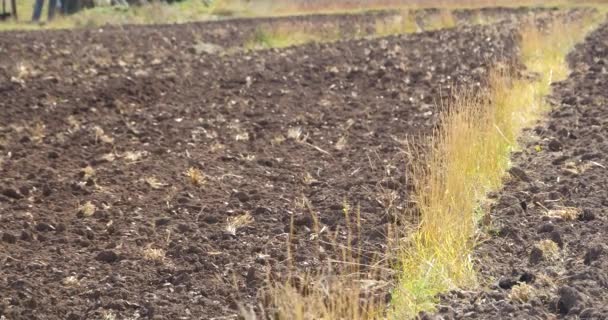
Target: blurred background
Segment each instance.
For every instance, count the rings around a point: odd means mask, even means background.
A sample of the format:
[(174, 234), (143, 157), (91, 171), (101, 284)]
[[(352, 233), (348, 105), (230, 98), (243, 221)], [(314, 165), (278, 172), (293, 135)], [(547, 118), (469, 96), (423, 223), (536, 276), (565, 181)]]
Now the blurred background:
[[(587, 4), (607, 3), (607, 0), (590, 0), (586, 1), (564, 0), (547, 1), (533, 0), (517, 0), (513, 1), (499, 0), (381, 0), (374, 1), (356, 0), (287, 0), (283, 1), (263, 0), (169, 0), (163, 1), (151, 0), (2, 0), (4, 16), (0, 30), (21, 29), (91, 27), (106, 25), (180, 23), (240, 17), (277, 16), (322, 13), (354, 13), (362, 11), (390, 9), (411, 9), (433, 7), (452, 8), (469, 8), (495, 6), (569, 6)], [(37, 1), (43, 6), (40, 19), (32, 23), (32, 15)], [(51, 22), (48, 17), (48, 6), (56, 1), (56, 8)]]

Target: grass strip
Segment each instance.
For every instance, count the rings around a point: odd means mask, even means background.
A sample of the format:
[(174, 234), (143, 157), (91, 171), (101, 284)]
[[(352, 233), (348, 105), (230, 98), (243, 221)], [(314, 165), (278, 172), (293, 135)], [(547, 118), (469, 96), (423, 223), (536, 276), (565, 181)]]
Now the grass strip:
[(439, 294), (455, 288), (472, 287), (476, 286), (476, 272), (471, 259), (479, 229), (478, 224), (483, 213), (480, 206), (488, 192), (499, 190), (510, 164), (509, 159), (512, 151), (518, 148), (517, 142), (522, 130), (540, 119), (549, 108), (544, 97), (550, 93), (551, 83), (565, 78), (568, 74), (567, 54), (598, 21), (590, 18), (578, 21), (555, 20), (542, 27), (532, 21), (521, 28), (521, 58), (530, 76), (524, 78), (502, 71), (493, 72), (487, 89), (480, 93), (458, 92), (453, 102), (442, 116), (440, 125), (430, 138), (431, 149), (424, 161), (413, 168), (416, 185), (415, 199), (420, 213), (420, 223), (418, 231), (410, 237), (404, 245), (400, 255), (399, 280), (393, 294), (389, 319), (405, 319), (415, 317), (419, 312), (433, 310)]

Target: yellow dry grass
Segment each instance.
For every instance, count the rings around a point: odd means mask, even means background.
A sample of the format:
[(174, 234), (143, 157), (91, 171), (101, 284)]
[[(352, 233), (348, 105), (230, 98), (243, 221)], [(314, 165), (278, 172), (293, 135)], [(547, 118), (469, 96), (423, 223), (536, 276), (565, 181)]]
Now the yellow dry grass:
[(313, 42), (325, 42), (336, 41), (340, 39), (341, 35), (338, 29), (335, 25), (307, 26), (290, 23), (285, 23), (276, 25), (259, 27), (256, 31), (253, 36), (245, 45), (245, 49), (257, 49), (280, 48), (303, 44)]
[[(430, 137), (431, 149), (414, 171), (417, 184), (415, 197), (421, 215), (419, 229), (401, 244), (397, 270), (398, 282), (388, 311), (382, 301), (360, 299), (366, 293), (360, 285), (361, 280), (373, 279), (354, 270), (336, 270), (302, 280), (303, 286), (297, 287), (288, 282), (276, 284), (272, 289), (271, 301), (277, 319), (406, 319), (415, 317), (420, 311), (434, 309), (437, 294), (458, 287), (471, 287), (476, 285), (476, 276), (471, 257), (478, 231), (478, 223), (483, 213), (480, 206), (488, 192), (499, 189), (509, 165), (509, 158), (523, 129), (538, 120), (549, 107), (543, 100), (549, 92), (551, 83), (567, 76), (566, 54), (593, 26), (596, 21), (567, 22), (557, 20), (541, 31), (537, 30), (535, 22), (531, 21), (521, 28), (521, 59), (535, 77), (522, 77), (500, 68), (491, 74), (488, 88), (480, 93), (457, 92), (454, 102), (442, 115), (440, 128)], [(516, 290), (518, 299), (524, 299), (529, 290), (523, 285)], [(351, 256), (343, 256), (344, 261), (353, 262)]]
[(211, 11), (222, 15), (243, 16), (278, 16), (312, 14), (356, 13), (375, 10), (398, 9), (443, 8), (451, 9), (462, 8), (470, 8), (493, 7), (499, 6), (506, 7), (535, 6), (558, 6), (562, 7), (581, 6), (596, 6), (608, 3), (604, 0), (528, 0), (407, 0), (377, 0), (373, 1), (363, 0), (287, 0), (283, 1), (265, 0), (250, 1), (246, 0), (224, 0), (217, 3), (217, 7)]
[[(361, 265), (360, 257), (362, 253), (359, 245), (351, 245), (355, 238), (360, 239), (360, 209), (352, 210), (349, 205), (345, 204), (343, 210), (345, 217), (346, 225), (335, 231), (331, 245), (336, 248), (339, 255), (336, 260), (329, 259), (322, 272), (302, 275), (291, 271), (289, 277), (285, 282), (274, 283), (270, 288), (269, 303), (272, 308), (272, 318), (278, 320), (324, 320), (351, 319), (364, 320), (381, 319), (385, 308), (384, 293), (388, 284), (380, 274), (392, 271), (381, 266), (385, 265), (380, 258), (373, 265)], [(335, 239), (342, 233), (346, 233), (348, 246), (339, 245)], [(316, 216), (311, 212), (315, 222), (313, 228), (320, 246), (319, 234), (323, 232), (319, 228)], [(291, 230), (289, 243), (293, 234), (293, 218)], [(289, 250), (289, 261), (291, 261), (291, 250)], [(256, 318), (252, 316), (245, 319), (251, 320)], [(353, 218), (358, 223), (350, 223)]]
[(402, 249), (399, 282), (393, 293), (391, 317), (395, 319), (411, 318), (421, 311), (433, 309), (437, 294), (456, 287), (470, 287), (476, 284), (475, 270), (471, 260), (471, 254), (476, 242), (477, 227), (480, 217), (478, 208), (488, 191), (499, 190), (504, 175), (509, 166), (509, 158), (511, 151), (517, 148), (517, 140), (523, 128), (537, 121), (548, 108), (543, 98), (550, 90), (550, 84), (567, 76), (566, 53), (582, 38), (592, 25), (592, 21), (573, 22), (555, 21), (540, 32), (533, 20), (521, 29), (521, 52), (523, 61), (530, 71), (539, 74), (535, 80), (528, 80), (503, 72), (493, 72), (488, 90), (475, 95), (465, 92), (456, 93), (455, 101), (441, 118), (440, 128), (432, 135), (430, 143), (432, 148), (424, 163), (414, 168), (417, 184), (415, 196), (421, 216), (419, 230)]
[(456, 20), (452, 13), (452, 11), (448, 9), (442, 8), (438, 14), (431, 15), (426, 23), (428, 25), (424, 28), (427, 30), (435, 30), (449, 28), (453, 28), (457, 26)]
[(415, 13), (409, 10), (400, 10), (398, 14), (383, 18), (378, 19), (376, 22), (375, 31), (377, 36), (384, 36), (398, 34), (402, 34), (413, 33), (421, 30), (421, 27), (417, 25), (416, 20)]

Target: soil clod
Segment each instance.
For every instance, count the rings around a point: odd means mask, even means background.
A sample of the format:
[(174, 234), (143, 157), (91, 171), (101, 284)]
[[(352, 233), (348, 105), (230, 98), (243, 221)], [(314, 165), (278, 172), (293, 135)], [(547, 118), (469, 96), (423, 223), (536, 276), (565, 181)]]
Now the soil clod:
[(111, 263), (117, 262), (119, 260), (119, 256), (115, 251), (109, 250), (105, 250), (100, 252), (96, 255), (95, 259), (102, 262)]

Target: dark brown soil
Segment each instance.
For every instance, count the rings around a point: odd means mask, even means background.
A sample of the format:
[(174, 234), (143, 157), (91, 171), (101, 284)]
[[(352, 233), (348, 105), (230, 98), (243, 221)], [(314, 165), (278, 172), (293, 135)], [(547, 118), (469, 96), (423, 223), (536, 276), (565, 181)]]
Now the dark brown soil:
[[(481, 290), (470, 292), (456, 291), (444, 297), (438, 315), (425, 318), (448, 319), (608, 319), (608, 233), (608, 141), (606, 133), (608, 122), (608, 25), (604, 25), (588, 37), (568, 58), (573, 71), (568, 79), (555, 85), (552, 100), (554, 108), (546, 122), (530, 131), (523, 150), (513, 157), (513, 178), (496, 197), (497, 204), (492, 212), (492, 236), (482, 242), (477, 252), (476, 263), (480, 268), (480, 279), (487, 282)], [(522, 281), (532, 286), (534, 292), (527, 302), (515, 302), (509, 299), (513, 286)], [(559, 254), (555, 258), (539, 245), (543, 240), (551, 240), (559, 246)], [(556, 216), (556, 211), (566, 207), (575, 208), (573, 219)]]
[[(315, 270), (326, 257), (334, 255), (336, 247), (315, 248), (312, 212), (319, 217), (322, 241), (345, 243), (343, 204), (360, 208), (361, 237), (357, 240), (366, 251), (383, 252), (391, 212), (407, 205), (404, 138), (428, 133), (436, 122), (436, 102), (453, 84), (473, 86), (484, 80), (490, 64), (515, 56), (514, 33), (508, 25), (475, 27), (374, 40), (361, 40), (230, 55), (222, 57), (188, 50), (192, 27), (203, 29), (203, 25), (187, 25), (126, 29), (114, 29), (28, 33), (5, 33), (0, 40), (0, 51), (10, 53), (10, 59), (1, 61), (0, 100), (0, 314), (9, 319), (96, 319), (111, 313), (119, 319), (135, 318), (176, 319), (205, 319), (236, 315), (237, 302), (252, 303), (268, 272), (277, 277), (285, 276), (288, 264), (302, 270)], [(231, 233), (226, 230), (228, 220), (248, 212), (253, 216), (254, 222)], [(190, 168), (198, 168), (205, 177), (205, 184), (196, 187), (183, 173)], [(146, 261), (145, 249), (164, 249), (165, 261)], [(294, 252), (290, 262), (286, 245), (292, 217), (294, 221)], [(89, 217), (78, 208), (88, 201), (96, 207)], [(153, 176), (161, 185), (154, 188), (145, 180)], [(298, 128), (302, 131), (299, 140), (287, 136)]]
[[(311, 31), (325, 30), (331, 33), (337, 31), (342, 38), (364, 37), (374, 35), (377, 21), (394, 17), (395, 11), (379, 11), (365, 14), (314, 15), (272, 18), (238, 19), (176, 25), (160, 25), (153, 27), (132, 25), (122, 26), (108, 26), (101, 28), (89, 28), (75, 32), (70, 30), (34, 31), (11, 32), (11, 38), (21, 40), (11, 42), (10, 53), (17, 52), (21, 55), (4, 54), (1, 63), (9, 65), (27, 59), (35, 60), (44, 54), (43, 47), (32, 45), (46, 39), (43, 43), (52, 43), (59, 47), (68, 47), (76, 59), (87, 53), (98, 55), (98, 51), (121, 50), (137, 52), (145, 52), (153, 49), (164, 48), (179, 57), (180, 52), (193, 52), (216, 51), (223, 52), (242, 47), (255, 38), (257, 32), (279, 29)], [(534, 14), (544, 14), (556, 10), (551, 8), (487, 8), (478, 10), (454, 10), (453, 14), (458, 25), (468, 25), (477, 22), (477, 16), (487, 17), (490, 22), (515, 19)], [(427, 18), (442, 13), (436, 9), (421, 9), (413, 11), (423, 27)], [(113, 36), (115, 44), (106, 48), (92, 48), (89, 44), (100, 43)], [(219, 47), (206, 48), (201, 44), (211, 44)], [(65, 54), (62, 59), (68, 59), (71, 54)]]

